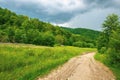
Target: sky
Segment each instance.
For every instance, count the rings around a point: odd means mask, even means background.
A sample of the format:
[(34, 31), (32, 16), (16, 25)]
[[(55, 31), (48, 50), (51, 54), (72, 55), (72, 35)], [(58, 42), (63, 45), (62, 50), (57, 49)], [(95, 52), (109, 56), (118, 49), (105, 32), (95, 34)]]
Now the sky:
[(38, 18), (42, 21), (49, 22), (55, 25), (64, 26), (64, 27), (77, 28), (85, 28), (97, 30), (102, 30), (102, 24), (107, 16), (110, 14), (114, 13), (120, 16), (120, 0), (0, 0), (0, 7), (5, 8), (7, 8), (14, 12), (18, 13), (16, 14), (21, 14), (26, 15), (33, 18)]

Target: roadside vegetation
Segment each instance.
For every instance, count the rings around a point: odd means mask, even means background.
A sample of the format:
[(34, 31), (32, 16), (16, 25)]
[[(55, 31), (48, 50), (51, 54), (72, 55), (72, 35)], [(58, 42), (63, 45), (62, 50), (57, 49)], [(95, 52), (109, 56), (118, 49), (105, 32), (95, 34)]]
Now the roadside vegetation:
[(103, 63), (112, 70), (112, 71), (116, 78), (116, 80), (120, 80), (120, 66), (117, 64), (112, 64), (109, 56), (107, 55), (109, 54), (102, 54), (98, 53), (94, 56), (95, 58), (95, 59)]
[(120, 20), (119, 16), (115, 14), (110, 14), (112, 15), (109, 15), (106, 19), (103, 24), (103, 30), (100, 36), (99, 35), (98, 44), (97, 50), (98, 48), (98, 54), (95, 55), (95, 57), (98, 61), (99, 60), (105, 64), (109, 67), (110, 67), (110, 68), (116, 76), (117, 80), (120, 80)]
[(80, 55), (84, 52), (93, 52), (97, 50), (93, 48), (81, 48), (68, 46), (56, 47), (38, 46), (27, 44), (29, 45), (22, 44), (18, 44), (4, 43), (0, 43), (0, 79), (3, 80), (33, 80), (37, 78), (35, 77), (42, 76), (49, 73), (52, 69), (54, 69), (63, 64), (71, 58), (75, 56)]

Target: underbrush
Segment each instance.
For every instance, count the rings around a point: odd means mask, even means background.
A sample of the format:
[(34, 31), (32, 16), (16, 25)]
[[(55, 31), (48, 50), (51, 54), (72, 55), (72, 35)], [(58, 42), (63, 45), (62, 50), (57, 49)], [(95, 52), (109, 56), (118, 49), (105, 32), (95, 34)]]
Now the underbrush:
[(109, 56), (107, 55), (109, 54), (102, 54), (98, 53), (94, 56), (95, 58), (95, 59), (103, 63), (110, 68), (116, 77), (116, 80), (120, 80), (120, 62), (119, 64), (115, 64), (111, 63), (111, 60)]
[(33, 80), (37, 78), (38, 76), (42, 76), (47, 74), (52, 70), (63, 64), (71, 58), (78, 55), (82, 54), (84, 52), (92, 52), (97, 50), (93, 48), (80, 48), (68, 46), (56, 47), (37, 46), (33, 45), (17, 44), (4, 44), (0, 43), (0, 79), (3, 80)]

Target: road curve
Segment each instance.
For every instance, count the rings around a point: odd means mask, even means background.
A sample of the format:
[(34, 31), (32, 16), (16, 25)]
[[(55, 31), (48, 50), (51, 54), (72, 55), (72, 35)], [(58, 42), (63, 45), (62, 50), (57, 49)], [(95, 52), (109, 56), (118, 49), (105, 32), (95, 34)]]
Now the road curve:
[(85, 54), (81, 56), (76, 56), (78, 57), (73, 58), (66, 63), (61, 67), (60, 67), (56, 70), (53, 71), (48, 75), (42, 78), (37, 79), (40, 80), (115, 80), (115, 78), (110, 70), (105, 66), (101, 63), (97, 61), (94, 58), (94, 54), (96, 53), (87, 53), (89, 54)]

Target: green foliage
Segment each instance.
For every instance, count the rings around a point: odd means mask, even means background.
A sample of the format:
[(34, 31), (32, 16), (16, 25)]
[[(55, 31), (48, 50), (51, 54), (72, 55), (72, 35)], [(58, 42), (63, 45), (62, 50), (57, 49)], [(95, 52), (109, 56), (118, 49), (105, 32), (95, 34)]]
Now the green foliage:
[[(84, 29), (84, 28), (65, 28), (65, 27), (62, 27), (65, 30), (73, 33), (73, 34), (76, 34), (76, 35), (73, 35), (71, 36), (71, 40), (70, 40), (71, 42), (83, 42), (86, 43), (87, 45), (91, 45), (91, 46), (96, 47), (96, 41), (98, 37), (101, 32), (100, 31), (90, 30), (90, 29)], [(88, 44), (87, 43), (88, 43)], [(90, 43), (90, 44), (89, 44)], [(92, 44), (92, 45), (91, 44)], [(89, 47), (89, 46), (88, 46)]]
[(97, 39), (99, 34), (100, 34), (100, 31), (97, 31), (83, 28), (69, 28), (61, 27), (64, 29), (75, 34), (77, 34), (81, 35), (81, 36), (86, 38), (89, 39), (96, 40)]
[[(120, 62), (119, 64), (115, 64), (111, 63), (111, 56), (110, 58), (108, 54), (103, 54), (97, 53), (94, 57), (95, 59), (103, 63), (110, 68), (116, 77), (116, 80), (120, 80)], [(110, 50), (109, 49), (109, 51), (110, 51)]]
[(111, 71), (112, 69), (117, 78), (117, 80), (120, 80), (120, 76), (119, 78), (120, 74), (120, 21), (119, 16), (115, 14), (110, 14), (112, 15), (109, 15), (106, 19), (103, 24), (103, 31), (98, 40), (98, 45), (97, 49), (98, 47), (98, 52), (102, 53), (106, 53), (102, 55), (105, 57), (100, 56), (103, 54), (96, 54), (99, 56), (95, 56), (95, 58), (101, 61), (105, 64), (111, 68)]
[(103, 24), (103, 31), (101, 36), (100, 34), (100, 37), (98, 41), (98, 51), (101, 53), (108, 53), (109, 56), (111, 60), (111, 63), (118, 64), (119, 64), (120, 60), (120, 24), (119, 17), (117, 15), (113, 14), (109, 15), (106, 19)]
[(67, 61), (72, 57), (82, 54), (83, 52), (87, 52), (96, 51), (96, 49), (85, 48), (69, 47), (71, 46), (54, 47), (38, 46), (27, 44), (28, 45), (22, 44), (2, 44), (1, 42), (0, 47), (0, 79), (3, 80), (33, 80), (37, 78), (38, 76), (42, 76), (49, 73), (52, 69), (56, 68), (61, 65)]
[[(105, 47), (106, 46), (107, 40), (105, 37), (104, 33), (101, 33), (97, 41), (97, 48), (99, 53), (100, 52), (100, 53), (105, 53), (106, 50), (103, 51), (103, 49), (102, 48), (107, 48)], [(101, 49), (102, 49), (102, 50)], [(102, 51), (102, 52), (101, 51)]]
[(119, 27), (119, 17), (117, 15), (113, 14), (109, 15), (106, 19), (103, 24), (103, 35), (105, 36), (106, 42), (105, 47), (108, 47), (109, 46), (110, 38), (113, 33), (113, 31), (116, 31)]
[(55, 39), (53, 35), (48, 32), (46, 32), (43, 36), (43, 45), (53, 46), (55, 41)]
[(6, 32), (0, 30), (0, 42), (8, 42), (8, 36)]
[[(97, 35), (98, 37), (99, 32), (98, 31), (94, 31), (92, 30), (79, 28), (75, 29), (67, 28), (62, 28), (58, 26), (53, 26), (52, 24), (43, 22), (35, 18), (30, 18), (26, 16), (20, 15), (18, 15), (12, 12), (7, 9), (4, 9), (0, 8), (0, 13), (1, 11), (0, 18), (0, 42), (4, 42), (21, 43), (34, 44), (39, 45), (52, 46), (56, 44), (63, 45), (73, 45), (73, 43), (78, 42), (83, 42), (87, 45), (91, 45), (87, 47), (89, 47), (93, 46), (94, 47), (96, 47), (96, 40), (95, 42)], [(93, 45), (94, 43), (94, 46)]]
[(101, 52), (99, 53), (104, 54), (106, 51), (107, 50), (106, 47), (101, 47), (101, 49), (97, 52)]
[[(16, 15), (16, 14), (12, 12), (7, 9), (4, 9), (0, 8), (0, 14), (1, 12), (0, 17), (0, 42), (4, 42), (21, 43), (26, 43), (39, 45), (52, 46), (55, 44), (70, 45), (69, 40), (70, 36), (71, 38), (72, 33), (68, 32), (57, 26), (54, 26), (49, 23), (46, 23), (39, 20), (35, 18), (30, 18), (26, 16), (20, 15)], [(59, 37), (61, 38), (58, 38)]]
[(63, 45), (64, 41), (64, 37), (60, 35), (57, 35), (55, 38), (56, 45), (57, 44)]
[(73, 43), (73, 46), (79, 47), (83, 47), (84, 45), (84, 43), (80, 42), (77, 42)]
[(93, 43), (89, 43), (83, 42), (77, 41), (79, 42), (75, 42), (74, 41), (73, 46), (80, 47), (86, 47), (93, 48), (94, 46), (94, 44)]
[[(110, 48), (112, 53), (108, 55), (110, 55), (111, 58), (112, 56), (112, 63), (113, 61), (115, 65), (116, 64), (118, 63), (119, 65), (120, 61), (120, 27), (116, 30), (118, 31), (113, 31), (113, 33), (110, 38), (110, 43), (109, 41)], [(110, 53), (110, 52), (111, 51), (107, 52)]]

